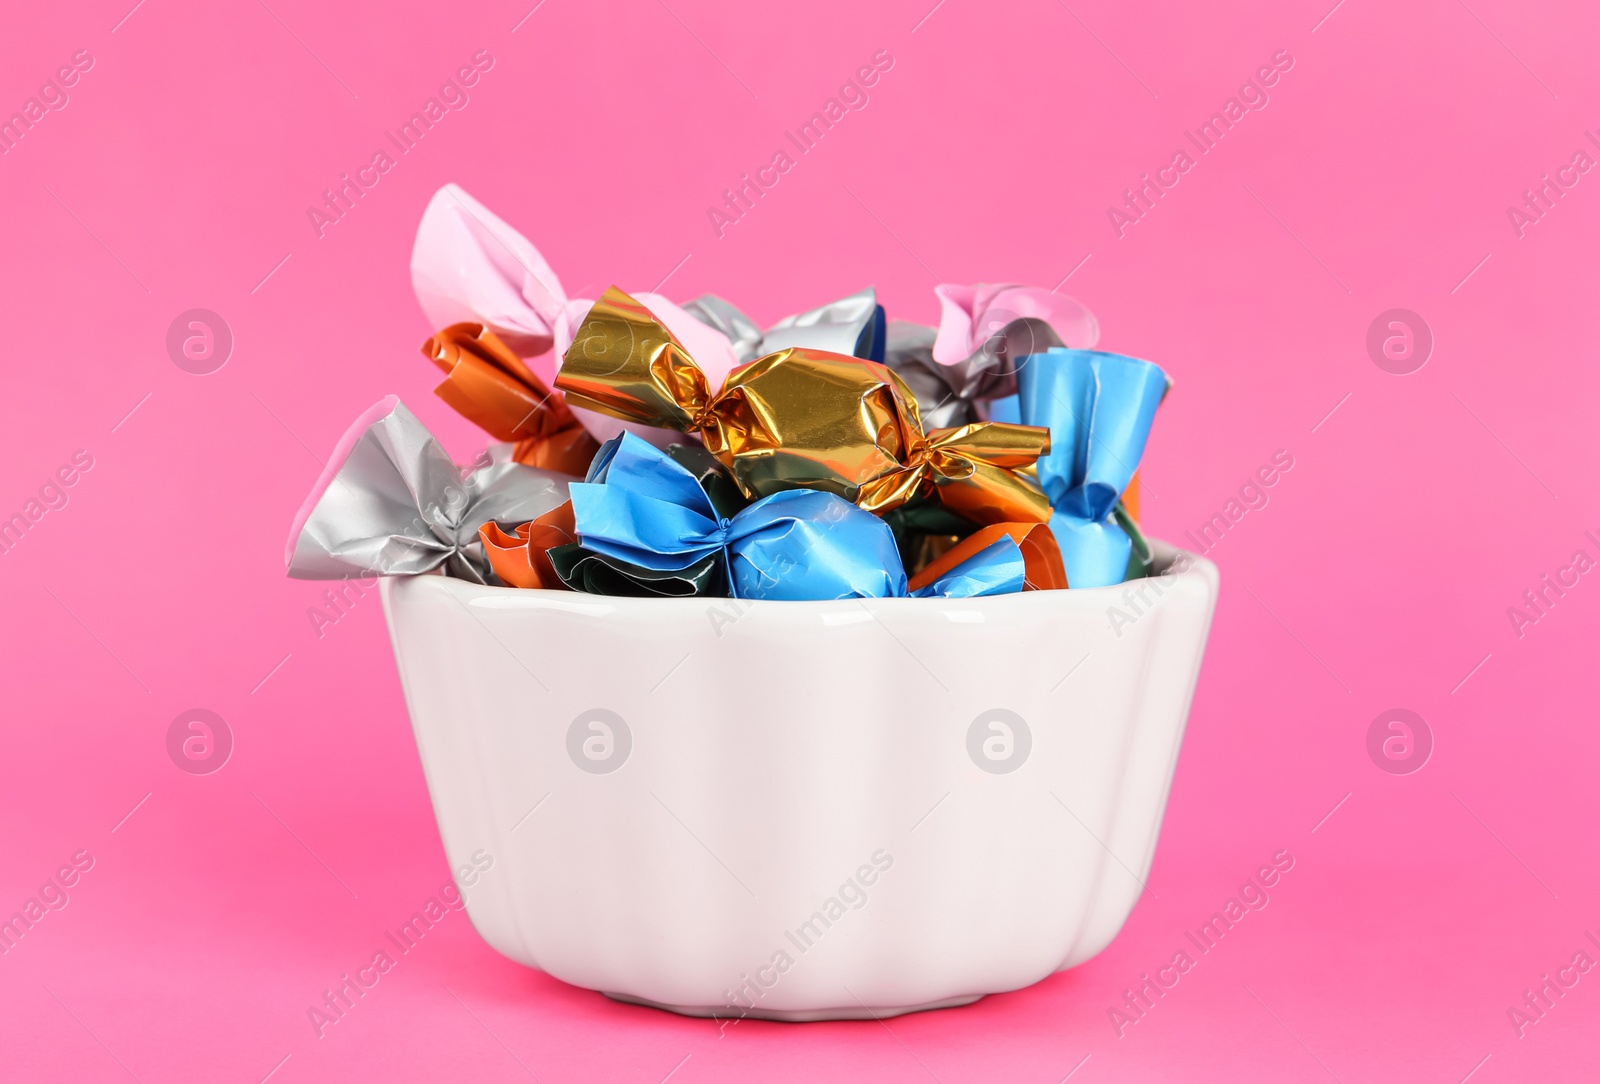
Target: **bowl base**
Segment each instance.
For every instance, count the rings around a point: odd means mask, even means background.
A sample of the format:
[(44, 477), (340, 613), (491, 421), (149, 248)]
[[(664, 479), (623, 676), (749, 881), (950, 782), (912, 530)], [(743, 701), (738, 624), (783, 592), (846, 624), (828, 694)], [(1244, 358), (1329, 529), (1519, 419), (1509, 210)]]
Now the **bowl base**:
[(696, 1006), (665, 1004), (625, 994), (602, 991), (605, 997), (620, 1002), (664, 1010), (687, 1016), (722, 1019), (745, 1018), (784, 1022), (811, 1022), (816, 1021), (881, 1019), (916, 1012), (964, 1006), (976, 1002), (984, 994), (964, 995), (915, 1005), (871, 1008), (859, 1005), (812, 1009), (780, 1010), (752, 1008), (739, 1014), (731, 1012), (728, 1005)]

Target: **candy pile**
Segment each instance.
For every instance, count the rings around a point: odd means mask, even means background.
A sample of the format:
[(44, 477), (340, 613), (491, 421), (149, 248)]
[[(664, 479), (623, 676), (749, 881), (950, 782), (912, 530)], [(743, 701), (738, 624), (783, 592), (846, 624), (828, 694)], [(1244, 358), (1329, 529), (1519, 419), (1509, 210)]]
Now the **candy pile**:
[(863, 597), (970, 597), (1039, 589), (1104, 586), (1147, 574), (1151, 557), (1137, 527), (1137, 468), (1168, 378), (1150, 362), (1092, 350), (1099, 328), (1081, 304), (1049, 292), (1020, 286), (938, 287), (940, 327), (888, 322), (871, 288), (762, 329), (732, 305), (710, 294), (680, 307), (658, 295), (609, 289), (597, 300), (567, 300), (558, 278), (528, 241), (456, 186), (447, 184), (431, 201), (419, 229), (411, 267), (419, 302), (439, 330), (422, 351), (445, 375), (435, 393), (496, 439), (475, 469), (462, 473), (418, 420), (392, 396), (370, 409), (347, 432), (295, 523), (286, 556), (291, 577), (340, 578), (439, 572), (487, 584), (611, 594), (805, 600)]

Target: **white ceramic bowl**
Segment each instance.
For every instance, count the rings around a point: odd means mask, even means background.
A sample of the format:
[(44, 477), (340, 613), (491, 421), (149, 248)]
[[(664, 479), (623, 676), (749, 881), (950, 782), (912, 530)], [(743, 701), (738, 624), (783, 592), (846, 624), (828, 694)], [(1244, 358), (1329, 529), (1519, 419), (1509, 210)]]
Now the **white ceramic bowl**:
[(403, 686), (445, 848), (478, 932), (500, 953), (573, 984), (688, 1014), (799, 1020), (877, 1016), (969, 1002), (988, 993), (1018, 989), (1094, 956), (1112, 940), (1144, 888), (1218, 589), (1216, 566), (1194, 557), (1186, 572), (1109, 588), (1017, 594), (982, 599), (797, 602), (624, 598), (479, 586), (437, 575), (384, 580), (382, 594)]

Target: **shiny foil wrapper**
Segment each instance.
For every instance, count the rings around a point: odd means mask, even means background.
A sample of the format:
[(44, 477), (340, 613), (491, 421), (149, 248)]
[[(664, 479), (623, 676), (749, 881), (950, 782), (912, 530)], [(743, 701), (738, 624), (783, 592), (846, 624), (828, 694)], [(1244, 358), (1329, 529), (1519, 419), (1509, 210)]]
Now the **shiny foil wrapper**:
[(713, 497), (705, 482), (721, 477), (727, 491), (737, 492), (719, 464), (698, 448), (700, 458), (661, 450), (627, 432), (603, 445), (584, 482), (572, 484), (570, 502), (510, 531), (500, 524), (485, 524), (480, 531), (486, 553), (501, 581), (522, 588), (565, 586), (592, 594), (634, 596), (730, 596), (743, 599), (810, 600), (875, 597), (969, 598), (1066, 585), (1052, 534), (1044, 524), (1002, 524), (980, 529), (909, 584), (888, 522), (832, 494), (800, 489), (783, 491), (731, 511)]
[(594, 594), (630, 597), (727, 597), (729, 593), (725, 562), (720, 555), (710, 555), (680, 569), (655, 569), (594, 552), (577, 543), (558, 547), (550, 552), (549, 557), (563, 583), (572, 590)]
[[(574, 509), (570, 500), (536, 520), (507, 529), (499, 524), (485, 524), (480, 531), (487, 558), (496, 574), (511, 587), (565, 589), (605, 595), (685, 597), (699, 595), (727, 595), (726, 561), (716, 554), (679, 569), (654, 569), (585, 548), (579, 540)], [(729, 520), (748, 504), (721, 463), (700, 445), (672, 444), (664, 453), (698, 483), (716, 516)], [(592, 481), (606, 467), (607, 457), (597, 457), (585, 481)]]
[(926, 498), (919, 498), (887, 513), (883, 517), (892, 529), (906, 572), (913, 577), (978, 529), (977, 525), (950, 511), (941, 504)]
[(888, 324), (885, 360), (913, 390), (926, 423), (931, 426), (956, 426), (984, 420), (986, 401), (1016, 394), (1016, 361), (1031, 354), (1062, 345), (1052, 326), (1040, 319), (1016, 318), (990, 333), (969, 356), (948, 364), (935, 361), (934, 354), (938, 333), (934, 328), (897, 320)]
[(734, 369), (718, 393), (679, 342), (643, 306), (613, 286), (591, 309), (565, 358), (556, 383), (573, 405), (603, 412), (637, 424), (675, 429), (700, 436), (707, 450), (728, 466), (740, 490), (752, 500), (790, 489), (813, 489), (835, 494), (880, 515), (918, 496), (931, 496), (974, 523), (1043, 522), (1051, 515), (1047, 499), (1027, 471), (1050, 447), (1048, 429), (1003, 423), (978, 423), (925, 433), (914, 394), (899, 376), (882, 364), (804, 348), (786, 348)]
[(1022, 590), (1055, 590), (1068, 588), (1060, 550), (1048, 525), (1040, 523), (1003, 523), (986, 526), (963, 539), (911, 578), (908, 589), (914, 594), (918, 591), (971, 567), (974, 559), (998, 549), (1009, 554), (1013, 546), (1019, 552), (1025, 570)]
[(508, 586), (520, 588), (564, 589), (566, 585), (552, 564), (548, 551), (577, 542), (572, 506), (569, 500), (534, 520), (514, 526), (509, 532), (495, 522), (484, 523), (479, 530), (485, 556), (495, 574)]
[(447, 375), (434, 393), (497, 440), (514, 443), (513, 460), (529, 466), (582, 477), (599, 446), (566, 405), (562, 396), (548, 387), (499, 336), (479, 323), (457, 323), (440, 330), (423, 344), (421, 352)]
[[(570, 491), (578, 542), (593, 555), (590, 565), (605, 565), (630, 582), (630, 590), (603, 593), (680, 593), (673, 579), (683, 580), (684, 593), (790, 600), (888, 596), (905, 583), (891, 531), (882, 520), (829, 493), (797, 489), (772, 494), (727, 516), (711, 497), (701, 476), (674, 456), (627, 432), (603, 445), (584, 483), (574, 483)], [(716, 572), (702, 579), (698, 571), (710, 559)]]
[[(500, 524), (486, 524), (481, 532), (486, 553), (500, 579), (513, 586), (532, 588), (562, 585), (593, 594), (635, 596), (700, 596), (803, 600), (904, 595), (906, 580), (887, 524), (834, 494), (791, 489), (746, 506), (722, 467), (702, 449), (681, 446), (679, 454), (658, 449), (632, 433), (623, 433), (604, 444), (583, 483), (572, 483), (569, 503), (510, 531)], [(987, 570), (989, 580), (1000, 580), (1001, 572)]]
[(918, 432), (907, 455), (904, 469), (868, 483), (858, 503), (872, 511), (889, 510), (918, 495), (932, 495), (948, 509), (980, 525), (1008, 522), (1046, 522), (1051, 516), (1049, 501), (1029, 475), (1039, 457), (1051, 449), (1048, 429), (997, 422), (978, 422), (954, 428), (933, 430), (925, 438)]
[(871, 287), (807, 311), (786, 317), (765, 331), (735, 306), (716, 295), (704, 295), (684, 305), (683, 309), (702, 323), (722, 333), (731, 343), (741, 364), (781, 349), (799, 347), (858, 357), (883, 362), (885, 347), (885, 320), (883, 307), (877, 304), (875, 290)]
[(1015, 371), (1025, 357), (1062, 345), (1080, 348), (1093, 347), (1099, 336), (1098, 320), (1080, 302), (1051, 290), (1009, 283), (966, 285), (944, 283), (933, 288), (941, 310), (938, 328), (896, 321), (888, 326), (885, 362), (896, 369), (917, 394), (926, 426), (954, 426), (982, 420), (1015, 422), (1021, 420), (994, 405), (1015, 395)]
[(1137, 493), (1129, 509), (1125, 496), (1143, 455), (1157, 409), (1171, 386), (1165, 373), (1152, 362), (1101, 351), (1057, 349), (1026, 357), (1018, 372), (1018, 409), (1021, 419), (1049, 426), (1053, 437), (1053, 451), (1037, 463), (1038, 476), (1055, 509), (1051, 522), (1073, 587), (1095, 587), (1116, 584), (1148, 565), (1148, 549), (1140, 538), (1143, 555), (1134, 546)]
[(478, 583), (493, 583), (489, 558), (485, 554), (479, 528), (492, 521), (524, 522), (544, 515), (568, 499), (568, 478), (511, 461), (509, 444), (492, 445), (489, 463), (464, 477), (430, 432), (392, 395), (365, 411), (340, 439), (327, 466), (297, 516), (284, 554), (290, 577), (306, 579), (364, 578), (373, 575), (414, 575), (438, 571)]

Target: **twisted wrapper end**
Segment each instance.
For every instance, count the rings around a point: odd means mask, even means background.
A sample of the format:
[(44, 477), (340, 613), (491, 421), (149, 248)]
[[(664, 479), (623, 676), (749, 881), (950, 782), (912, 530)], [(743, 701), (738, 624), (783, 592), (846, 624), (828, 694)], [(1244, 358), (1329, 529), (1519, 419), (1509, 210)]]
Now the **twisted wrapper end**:
[(909, 590), (913, 595), (947, 578), (960, 567), (995, 546), (1014, 545), (1020, 554), (1025, 568), (1023, 590), (1054, 590), (1068, 588), (1068, 583), (1059, 546), (1048, 525), (1041, 523), (1001, 523), (987, 526), (974, 533), (918, 572), (909, 582)]
[(601, 410), (628, 421), (700, 434), (707, 450), (726, 464), (744, 496), (756, 499), (789, 489), (811, 489), (836, 494), (872, 513), (885, 513), (920, 495), (932, 494), (978, 524), (1048, 520), (1049, 503), (1026, 471), (1050, 447), (1048, 430), (1001, 423), (981, 423), (925, 434), (915, 394), (899, 374), (884, 364), (797, 346), (780, 350), (734, 369), (720, 391), (713, 395), (705, 376), (676, 338), (634, 299), (613, 287), (594, 305), (566, 356), (557, 383), (575, 406)]
[(1039, 480), (1056, 510), (1051, 522), (1074, 587), (1097, 587), (1123, 582), (1133, 559), (1131, 536), (1115, 515), (1121, 497), (1126, 512), (1126, 494), (1143, 455), (1155, 414), (1170, 385), (1164, 371), (1148, 361), (1100, 351), (1061, 349), (1034, 355), (1019, 370), (1019, 412), (1022, 419), (1049, 425), (1055, 442), (1050, 454), (1039, 461)]
[(901, 375), (915, 392), (929, 427), (955, 427), (988, 418), (987, 402), (1016, 394), (1016, 367), (1021, 358), (1062, 344), (1061, 338), (1046, 321), (1033, 317), (1015, 317), (980, 340), (968, 356), (947, 363), (934, 360), (939, 333), (935, 329), (901, 321), (889, 324), (886, 362)]
[(495, 574), (509, 586), (517, 588), (565, 590), (569, 589), (557, 574), (548, 555), (549, 549), (578, 542), (572, 504), (570, 500), (531, 521), (518, 525), (509, 533), (493, 521), (484, 524), (478, 529), (486, 557)]
[(529, 466), (582, 477), (599, 446), (567, 407), (562, 395), (550, 389), (499, 336), (482, 324), (464, 322), (447, 326), (425, 341), (420, 350), (447, 375), (434, 394), (500, 441), (515, 442), (512, 460)]
[(707, 378), (675, 336), (640, 303), (613, 285), (596, 301), (574, 335), (573, 343), (566, 353), (556, 383), (571, 404), (643, 425), (689, 432), (707, 432), (707, 447), (718, 453), (712, 438), (715, 428), (705, 416), (712, 397)]
[(431, 199), (419, 223), (411, 259), (411, 276), (417, 299), (431, 326), (442, 327), (463, 320), (489, 325), (521, 357), (535, 357), (551, 350), (555, 323), (568, 299), (557, 275), (528, 239), (453, 182), (442, 186)]
[(931, 432), (913, 448), (903, 469), (863, 486), (862, 508), (882, 514), (919, 495), (934, 496), (950, 510), (976, 523), (987, 525), (1010, 522), (1045, 523), (1051, 516), (1050, 502), (1031, 475), (1035, 462), (1050, 449), (1049, 429), (998, 422), (981, 422)]
[(554, 474), (510, 461), (507, 445), (493, 445), (491, 462), (464, 479), (430, 432), (396, 398), (390, 395), (364, 413), (341, 438), (325, 471), (303, 505), (292, 528), (285, 555), (288, 575), (303, 579), (362, 579), (375, 575), (413, 575), (437, 571), (479, 583), (489, 582), (490, 570), (478, 530), (487, 521), (520, 522), (540, 516), (567, 498), (567, 482)]

